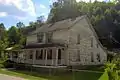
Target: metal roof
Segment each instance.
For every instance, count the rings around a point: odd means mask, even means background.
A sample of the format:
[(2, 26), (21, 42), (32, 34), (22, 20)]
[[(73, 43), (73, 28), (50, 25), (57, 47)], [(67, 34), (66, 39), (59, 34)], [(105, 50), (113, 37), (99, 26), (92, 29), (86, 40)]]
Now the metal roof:
[[(48, 32), (57, 30), (66, 29), (70, 27), (75, 24), (75, 23), (85, 17), (83, 16), (79, 16), (81, 17), (77, 17), (74, 19), (68, 19), (60, 21), (53, 23), (45, 24), (42, 26), (38, 28), (35, 28), (37, 29), (30, 34), (35, 34), (41, 32)], [(38, 26), (39, 26), (39, 25), (38, 24)]]

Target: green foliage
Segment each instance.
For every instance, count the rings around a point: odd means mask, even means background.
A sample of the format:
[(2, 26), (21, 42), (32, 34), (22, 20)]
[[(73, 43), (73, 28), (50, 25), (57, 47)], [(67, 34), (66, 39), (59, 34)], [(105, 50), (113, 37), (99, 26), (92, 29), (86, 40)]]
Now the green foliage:
[[(119, 76), (120, 72), (120, 57), (115, 57), (110, 63), (110, 61), (106, 63), (105, 68), (105, 72), (104, 73), (99, 80), (120, 80), (120, 74)], [(118, 55), (117, 54), (117, 56), (118, 56)], [(107, 79), (107, 77), (108, 77), (108, 78)]]
[(109, 80), (109, 78), (107, 72), (105, 71), (101, 77), (100, 76), (99, 80)]

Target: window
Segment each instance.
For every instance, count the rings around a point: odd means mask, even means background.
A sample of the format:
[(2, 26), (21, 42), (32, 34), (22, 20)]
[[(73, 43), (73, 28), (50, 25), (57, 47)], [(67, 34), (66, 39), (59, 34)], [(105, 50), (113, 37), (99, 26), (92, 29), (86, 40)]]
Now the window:
[(28, 59), (33, 59), (33, 51), (31, 49), (27, 55), (29, 55)]
[(93, 47), (93, 38), (91, 38), (91, 47)]
[(18, 58), (18, 53), (17, 52), (13, 52), (13, 58)]
[(36, 59), (39, 60), (43, 58), (43, 50), (36, 50)]
[(33, 59), (33, 54), (30, 54), (29, 57), (29, 59)]
[(91, 62), (94, 62), (94, 56), (92, 51), (91, 54)]
[(97, 49), (99, 46), (98, 42), (96, 45)]
[(39, 33), (38, 32), (37, 37), (38, 42), (42, 42), (43, 41), (44, 33)]
[(80, 61), (80, 50), (77, 50), (77, 61)]
[[(10, 58), (10, 53), (8, 53), (7, 58)], [(0, 53), (0, 59), (2, 57)]]
[(47, 53), (47, 59), (52, 59), (52, 49), (49, 49)]
[(48, 33), (47, 34), (47, 42), (49, 42), (47, 43), (52, 42), (52, 34), (54, 33), (50, 32)]
[(100, 54), (98, 52), (97, 57), (97, 61), (100, 62)]
[(80, 34), (78, 34), (77, 37), (77, 44), (80, 44)]

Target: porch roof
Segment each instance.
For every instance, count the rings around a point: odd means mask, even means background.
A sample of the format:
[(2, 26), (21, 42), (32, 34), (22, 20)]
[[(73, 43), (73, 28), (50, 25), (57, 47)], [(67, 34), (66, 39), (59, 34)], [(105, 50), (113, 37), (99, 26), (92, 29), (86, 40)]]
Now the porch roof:
[(28, 44), (25, 46), (23, 46), (25, 47), (21, 49), (28, 49), (37, 48), (41, 48), (54, 47), (65, 47), (65, 45), (63, 44), (54, 43), (44, 44), (36, 43), (32, 43), (34, 44)]

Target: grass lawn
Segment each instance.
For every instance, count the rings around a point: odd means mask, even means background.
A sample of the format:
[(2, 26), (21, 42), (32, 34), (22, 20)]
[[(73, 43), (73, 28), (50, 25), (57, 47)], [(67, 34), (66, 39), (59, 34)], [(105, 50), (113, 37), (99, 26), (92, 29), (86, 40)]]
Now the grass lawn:
[(76, 72), (72, 72), (74, 73), (70, 72), (59, 74), (53, 75), (43, 74), (35, 72), (21, 71), (13, 70), (9, 71), (11, 70), (1, 69), (0, 68), (0, 73), (3, 74), (12, 75), (13, 76), (17, 76), (30, 80), (98, 80), (102, 74), (102, 73), (88, 72), (82, 72), (84, 71)]

